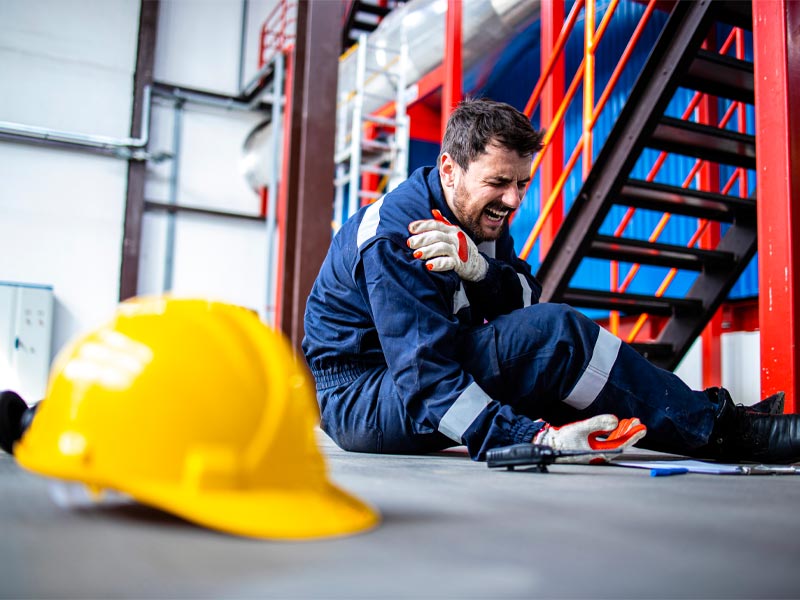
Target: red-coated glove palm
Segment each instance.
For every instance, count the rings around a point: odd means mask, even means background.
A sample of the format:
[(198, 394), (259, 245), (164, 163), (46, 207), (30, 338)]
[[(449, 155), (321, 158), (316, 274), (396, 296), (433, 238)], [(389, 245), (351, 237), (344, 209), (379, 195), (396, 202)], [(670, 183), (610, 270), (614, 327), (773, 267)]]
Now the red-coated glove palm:
[[(631, 418), (620, 420), (614, 415), (604, 414), (558, 427), (547, 424), (539, 431), (533, 439), (533, 443), (551, 446), (556, 450), (620, 450), (630, 447), (646, 435), (646, 426), (641, 423), (638, 418)], [(557, 462), (588, 463), (607, 462), (608, 456), (601, 454), (559, 458)]]

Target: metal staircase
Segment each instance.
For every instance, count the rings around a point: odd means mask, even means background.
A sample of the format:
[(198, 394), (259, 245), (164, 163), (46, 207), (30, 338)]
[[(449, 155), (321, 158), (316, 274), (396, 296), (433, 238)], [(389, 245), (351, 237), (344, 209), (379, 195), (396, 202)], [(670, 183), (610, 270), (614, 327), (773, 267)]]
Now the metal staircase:
[(407, 178), (409, 135), (409, 128), (405, 99), (408, 53), (406, 44), (396, 49), (371, 47), (367, 34), (361, 34), (357, 45), (351, 50), (356, 53), (353, 82), (340, 82), (336, 132), (334, 229), (336, 229), (363, 204), (376, 200)]
[(405, 0), (351, 0), (346, 4), (342, 30), (342, 51), (345, 51), (358, 41), (360, 34), (368, 34), (375, 30), (382, 19), (398, 5), (403, 4)]
[[(757, 250), (755, 198), (741, 198), (715, 192), (696, 190), (635, 179), (630, 174), (645, 147), (710, 161), (716, 164), (755, 169), (755, 137), (737, 132), (665, 116), (668, 105), (678, 87), (750, 104), (754, 103), (753, 64), (704, 50), (700, 47), (717, 21), (751, 30), (750, 3), (701, 0), (676, 2), (661, 35), (610, 134), (576, 198), (537, 274), (543, 284), (542, 301), (565, 302), (577, 307), (619, 311), (626, 314), (660, 315), (667, 322), (654, 342), (633, 344), (649, 360), (667, 369), (674, 369), (725, 298)], [(687, 216), (727, 225), (716, 249), (703, 249), (600, 234), (600, 228), (613, 205)], [(573, 288), (570, 282), (585, 259), (597, 258), (695, 271), (699, 273), (684, 298)]]

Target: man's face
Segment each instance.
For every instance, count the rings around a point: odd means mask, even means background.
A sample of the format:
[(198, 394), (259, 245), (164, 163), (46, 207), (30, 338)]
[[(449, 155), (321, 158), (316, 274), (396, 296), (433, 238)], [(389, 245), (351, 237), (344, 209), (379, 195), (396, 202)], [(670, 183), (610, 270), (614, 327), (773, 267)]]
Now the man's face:
[(486, 151), (470, 164), (468, 170), (462, 170), (446, 152), (441, 158), (440, 171), (442, 183), (448, 205), (464, 229), (468, 231), (478, 242), (498, 239), (505, 223), (511, 213), (519, 207), (523, 195), (530, 178), (531, 156), (521, 156), (514, 151), (492, 143), (487, 146)]

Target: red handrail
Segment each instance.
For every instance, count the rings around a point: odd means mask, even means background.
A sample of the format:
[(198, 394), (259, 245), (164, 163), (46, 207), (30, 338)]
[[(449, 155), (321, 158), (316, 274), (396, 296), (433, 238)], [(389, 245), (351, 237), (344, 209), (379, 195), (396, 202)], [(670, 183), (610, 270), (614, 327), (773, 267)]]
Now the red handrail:
[[(578, 156), (585, 151), (585, 136), (581, 136), (572, 154), (547, 201), (542, 208), (535, 224), (524, 244), (519, 256), (524, 260), (528, 257), (554, 207), (568, 177), (575, 165)], [(650, 0), (621, 57), (620, 62), (625, 62), (615, 70), (616, 76), (612, 75), (591, 115), (590, 128), (593, 128), (606, 105), (611, 91), (616, 84), (622, 70), (629, 59), (633, 49), (638, 42), (658, 0)], [(530, 173), (532, 181), (542, 161), (551, 141), (567, 110), (586, 71), (586, 58), (584, 57), (577, 70), (560, 106), (545, 133), (543, 140), (544, 147), (534, 158)], [(594, 47), (598, 46), (619, 2), (610, 3), (592, 40)], [(552, 65), (558, 57), (556, 51), (563, 52), (564, 44), (559, 45), (558, 40), (553, 55), (535, 90), (540, 92), (552, 71)], [(533, 94), (531, 100), (539, 101), (539, 94)], [(593, 5), (596, 0), (588, 0)], [(562, 31), (562, 36), (566, 30), (566, 26)]]
[[(268, 15), (261, 26), (258, 61), (259, 69), (267, 65), (275, 55), (286, 50), (291, 46), (297, 34), (288, 34), (287, 29), (296, 22), (296, 12), (292, 9), (296, 8), (296, 2), (290, 2), (286, 0), (279, 0)], [(268, 55), (267, 51), (272, 51)]]
[(535, 108), (539, 101), (544, 86), (549, 78), (551, 77), (554, 66), (561, 55), (567, 40), (573, 29), (579, 13), (584, 4), (584, 0), (577, 0), (573, 6), (555, 43), (552, 54), (533, 91), (523, 111), (526, 116), (531, 117)]

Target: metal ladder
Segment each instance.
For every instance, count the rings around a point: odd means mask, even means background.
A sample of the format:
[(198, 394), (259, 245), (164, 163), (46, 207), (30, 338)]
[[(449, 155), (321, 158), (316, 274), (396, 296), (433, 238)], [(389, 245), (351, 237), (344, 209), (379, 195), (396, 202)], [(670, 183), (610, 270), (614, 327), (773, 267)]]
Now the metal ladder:
[[(346, 219), (357, 211), (363, 203), (373, 202), (405, 180), (408, 174), (409, 128), (405, 97), (408, 56), (407, 44), (395, 49), (371, 46), (367, 35), (363, 33), (351, 51), (355, 53), (355, 75), (353, 84), (340, 86), (337, 114), (335, 157), (335, 197), (333, 227), (336, 231)], [(368, 179), (381, 179), (377, 185), (369, 183)]]

